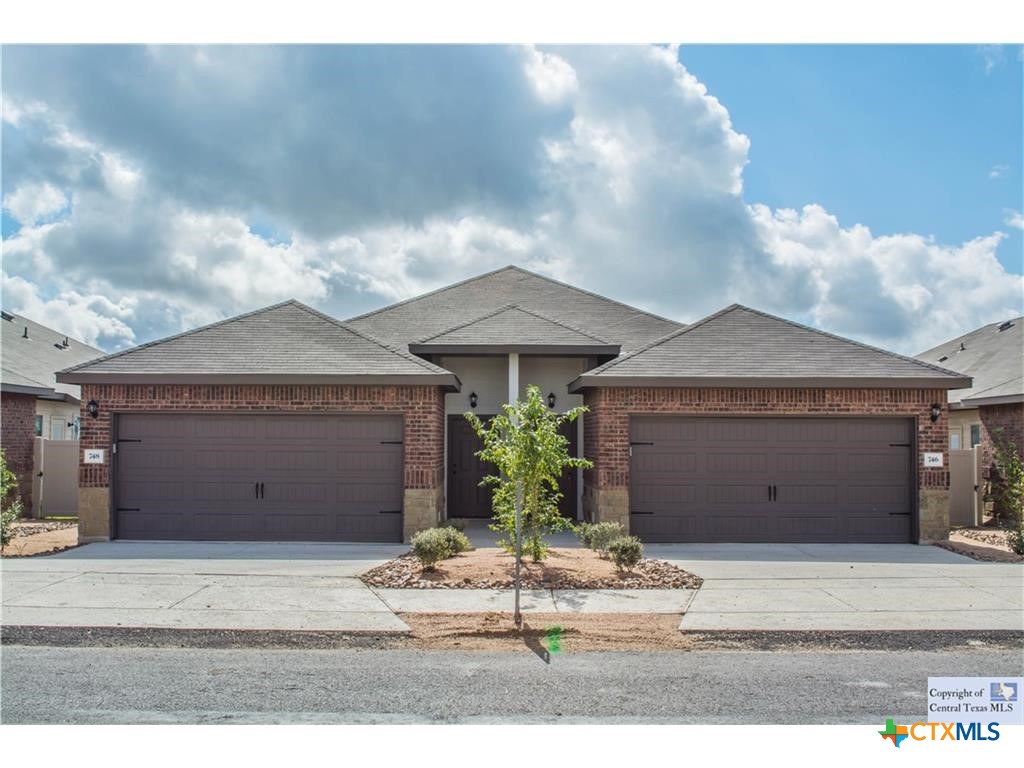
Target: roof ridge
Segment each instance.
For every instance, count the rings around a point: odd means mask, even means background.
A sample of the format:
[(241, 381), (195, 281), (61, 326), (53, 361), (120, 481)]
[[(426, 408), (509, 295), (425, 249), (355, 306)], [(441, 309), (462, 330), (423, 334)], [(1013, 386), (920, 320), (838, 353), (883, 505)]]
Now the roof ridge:
[(508, 265), (446, 285), (424, 293), (375, 309), (347, 319), (343, 322), (348, 323), (370, 317), (379, 313), (405, 305), (417, 300), (440, 293), (446, 290), (467, 284), (480, 279), (512, 269), (519, 269), (513, 265)]
[(262, 313), (281, 308), (290, 304), (300, 306), (305, 306), (294, 299), (289, 299), (284, 301), (227, 318), (175, 334), (157, 339), (103, 356), (56, 372), (58, 374), (70, 373), (79, 369), (123, 356), (127, 354), (189, 336), (207, 330), (224, 325)]
[(350, 326), (344, 321), (340, 321), (299, 301), (291, 300), (294, 305), (312, 315), (328, 322), (338, 327), (403, 358), (417, 364), (432, 373), (452, 374), (450, 372), (415, 355), (408, 351), (391, 345)]
[(513, 308), (518, 308), (518, 304), (506, 304), (467, 321), (457, 323), (457, 324), (431, 335), (415, 341), (411, 343), (423, 344), (428, 341), (479, 322)]
[(968, 397), (963, 399), (968, 400), (977, 399), (986, 392), (1008, 384), (1012, 383), (1021, 379), (1019, 376), (1011, 376), (1009, 379), (989, 386), (984, 389), (975, 391)]
[(911, 357), (906, 356), (878, 347), (874, 346), (793, 321), (783, 317), (775, 316), (765, 312), (737, 304), (733, 306), (767, 318), (779, 320), (794, 327), (823, 335), (836, 340), (852, 344), (862, 348), (881, 353), (897, 359), (926, 367), (938, 372), (960, 378), (964, 377), (961, 373)]
[(584, 373), (584, 375), (596, 375), (612, 368), (619, 364), (689, 331), (699, 327), (742, 306), (738, 304), (732, 304), (720, 310), (681, 328), (674, 330), (627, 354), (616, 358), (598, 367)]
[(552, 278), (526, 269), (514, 264), (510, 264), (433, 290), (347, 319), (343, 322), (355, 322), (436, 294), (452, 289), (507, 271), (513, 271), (549, 282), (560, 286), (631, 310), (638, 313), (663, 321), (678, 324), (678, 322), (643, 309)]
[(548, 316), (544, 314), (517, 304), (510, 308), (514, 308), (543, 320), (562, 327), (586, 337), (607, 345), (612, 343), (602, 338), (571, 324)]

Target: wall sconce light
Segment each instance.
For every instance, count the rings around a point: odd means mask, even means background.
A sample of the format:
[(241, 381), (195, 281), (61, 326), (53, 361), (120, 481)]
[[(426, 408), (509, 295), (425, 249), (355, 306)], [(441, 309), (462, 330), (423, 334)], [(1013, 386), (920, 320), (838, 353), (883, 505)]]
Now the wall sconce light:
[(95, 400), (90, 400), (87, 404), (88, 413), (93, 419), (98, 418), (99, 410), (99, 403)]
[(470, 392), (469, 399), (470, 407), (474, 409), (477, 407), (478, 399), (478, 395), (474, 392)]
[(547, 403), (549, 408), (554, 409), (556, 402), (556, 395), (552, 392), (547, 395)]
[(941, 406), (938, 404), (932, 404), (930, 412), (930, 418), (933, 423), (937, 422), (941, 415)]

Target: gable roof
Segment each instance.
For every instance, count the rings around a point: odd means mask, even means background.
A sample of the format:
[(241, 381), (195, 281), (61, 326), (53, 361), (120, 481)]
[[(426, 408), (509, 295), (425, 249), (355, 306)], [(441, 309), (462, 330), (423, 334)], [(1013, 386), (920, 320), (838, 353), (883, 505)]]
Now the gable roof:
[(507, 305), (409, 345), (410, 351), (416, 353), (444, 353), (472, 351), (493, 353), (516, 352), (541, 352), (549, 354), (619, 354), (620, 347), (579, 329), (516, 305)]
[(57, 383), (56, 374), (59, 370), (104, 356), (103, 351), (19, 315), (5, 311), (0, 322), (0, 345), (2, 352), (0, 383), (4, 391), (31, 394), (47, 399), (79, 400), (81, 387), (66, 383)]
[(181, 383), (370, 383), (433, 384), (459, 389), (459, 380), (453, 374), (406, 351), (392, 347), (292, 299), (285, 302), (130, 349), (58, 373), (58, 380), (79, 383), (93, 382), (114, 383), (141, 382)]
[(739, 305), (734, 304), (689, 326), (669, 334), (641, 349), (612, 361), (580, 376), (570, 386), (570, 392), (589, 386), (641, 385), (656, 386), (760, 386), (783, 387), (807, 386), (880, 387), (928, 387), (951, 388), (969, 385), (969, 378), (945, 369), (827, 333)]
[(995, 402), (1024, 402), (1024, 317), (1016, 317), (1005, 321), (988, 324), (963, 335), (945, 342), (916, 356), (918, 360), (944, 366), (973, 378), (973, 386), (952, 391), (949, 396), (952, 406), (974, 407)]
[(680, 327), (679, 323), (514, 266), (509, 266), (349, 319), (345, 324), (385, 340), (396, 346), (409, 344), (482, 318), (491, 311), (513, 305), (549, 320), (578, 330), (585, 327), (587, 333), (627, 351), (636, 349)]

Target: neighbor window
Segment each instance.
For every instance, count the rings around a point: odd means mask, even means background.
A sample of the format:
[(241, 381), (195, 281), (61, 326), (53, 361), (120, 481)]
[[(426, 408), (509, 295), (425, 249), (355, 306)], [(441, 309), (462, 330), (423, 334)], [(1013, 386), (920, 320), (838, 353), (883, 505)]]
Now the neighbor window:
[(951, 432), (949, 437), (950, 439), (950, 450), (959, 450), (961, 443), (961, 436), (959, 432)]
[(35, 436), (42, 436), (43, 422), (43, 415), (36, 415), (34, 422), (34, 432)]
[(981, 443), (981, 424), (974, 424), (970, 426), (971, 440), (971, 447), (973, 448)]

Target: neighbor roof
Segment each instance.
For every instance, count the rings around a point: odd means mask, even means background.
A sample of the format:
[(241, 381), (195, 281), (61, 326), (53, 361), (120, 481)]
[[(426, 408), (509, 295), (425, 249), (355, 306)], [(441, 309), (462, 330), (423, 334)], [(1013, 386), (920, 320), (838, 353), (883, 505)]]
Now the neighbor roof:
[(968, 408), (991, 403), (1024, 401), (1024, 317), (1017, 317), (983, 326), (962, 336), (950, 340), (916, 356), (918, 360), (940, 365), (972, 377), (974, 386), (952, 391), (949, 396), (952, 406)]
[(0, 322), (0, 346), (2, 350), (0, 381), (3, 391), (30, 394), (46, 399), (79, 400), (81, 388), (70, 383), (57, 383), (56, 371), (105, 355), (102, 351), (22, 316), (4, 311)]
[(735, 304), (698, 322), (670, 334), (629, 355), (621, 357), (580, 376), (570, 386), (570, 392), (589, 386), (641, 385), (654, 386), (760, 386), (783, 387), (807, 386), (886, 387), (930, 387), (949, 388), (969, 386), (971, 379), (951, 371), (833, 335)]
[(58, 380), (79, 383), (93, 382), (230, 383), (429, 383), (459, 389), (459, 381), (454, 374), (400, 349), (392, 347), (296, 301), (292, 300), (114, 354), (58, 374)]
[(410, 352), (418, 353), (447, 353), (471, 351), (492, 353), (521, 352), (574, 354), (619, 354), (620, 347), (586, 332), (517, 305), (508, 305), (409, 345)]
[(513, 266), (508, 266), (348, 320), (346, 324), (398, 346), (410, 344), (482, 318), (495, 310), (513, 305), (521, 310), (531, 312), (548, 320), (577, 330), (585, 328), (585, 333), (628, 351), (637, 349), (673, 330), (680, 328), (682, 324)]

